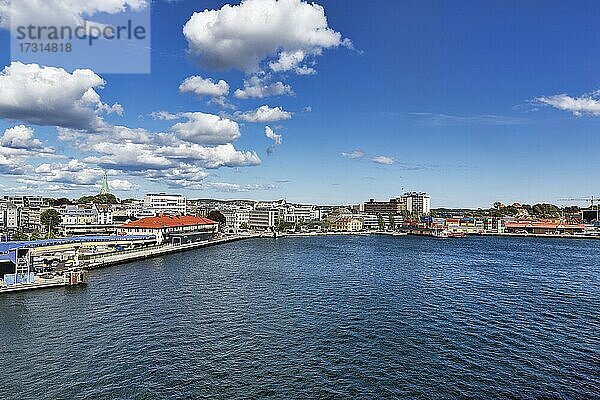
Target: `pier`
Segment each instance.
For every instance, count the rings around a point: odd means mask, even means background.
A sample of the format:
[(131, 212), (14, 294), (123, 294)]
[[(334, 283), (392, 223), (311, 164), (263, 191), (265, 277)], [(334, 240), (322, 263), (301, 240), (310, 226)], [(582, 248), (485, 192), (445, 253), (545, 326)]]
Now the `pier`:
[[(46, 241), (3, 243), (0, 249), (0, 265), (4, 273), (0, 282), (0, 294), (19, 291), (87, 284), (87, 271), (119, 264), (186, 251), (253, 238), (261, 236), (251, 234), (220, 237), (215, 237), (202, 241), (183, 243), (168, 243), (157, 245), (154, 237), (146, 236), (115, 237), (111, 236), (103, 237), (97, 236), (87, 238), (83, 237)], [(70, 259), (71, 264), (65, 267), (55, 274), (37, 273), (36, 266), (40, 264), (40, 258), (52, 253), (55, 257), (57, 253)], [(97, 252), (85, 252), (84, 249), (95, 249), (99, 247), (108, 247), (111, 251)]]

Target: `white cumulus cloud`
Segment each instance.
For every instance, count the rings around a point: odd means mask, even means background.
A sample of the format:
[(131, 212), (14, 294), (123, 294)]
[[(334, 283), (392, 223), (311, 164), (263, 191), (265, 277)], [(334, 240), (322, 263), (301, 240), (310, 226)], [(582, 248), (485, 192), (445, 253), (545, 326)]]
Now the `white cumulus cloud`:
[(577, 97), (572, 97), (566, 94), (562, 94), (549, 96), (543, 96), (536, 99), (539, 103), (553, 107), (560, 110), (572, 112), (574, 115), (579, 116), (586, 114), (597, 116), (600, 116), (600, 92), (594, 92), (594, 93)]
[(15, 27), (19, 25), (26, 26), (33, 24), (39, 26), (73, 26), (78, 25), (88, 18), (98, 13), (117, 14), (129, 10), (138, 11), (148, 6), (149, 0), (31, 0), (0, 0), (0, 28), (8, 28), (11, 22)]
[(237, 99), (259, 98), (287, 95), (293, 95), (294, 93), (291, 86), (287, 85), (280, 81), (269, 83), (257, 76), (252, 76), (250, 79), (244, 80), (243, 88), (235, 90), (234, 95)]
[(5, 130), (4, 134), (0, 140), (0, 144), (4, 147), (19, 149), (39, 149), (43, 148), (42, 142), (38, 139), (34, 138), (34, 129), (23, 125), (19, 125)]
[(217, 97), (221, 97), (226, 96), (229, 92), (229, 85), (226, 81), (222, 80), (215, 82), (210, 78), (203, 78), (200, 76), (192, 76), (185, 79), (179, 87), (179, 91), (182, 93), (190, 93), (200, 97), (204, 96)]
[(140, 188), (140, 186), (127, 180), (119, 179), (114, 179), (109, 181), (109, 186), (111, 190), (120, 191), (127, 191), (136, 190)]
[(187, 119), (186, 121), (177, 123), (171, 127), (171, 131), (175, 133), (180, 139), (197, 144), (212, 145), (216, 145), (229, 143), (238, 139), (241, 135), (238, 123), (234, 121), (216, 115), (197, 112), (192, 113), (180, 113), (179, 116)]
[(249, 111), (242, 113), (239, 112), (235, 113), (235, 117), (241, 120), (248, 122), (258, 122), (262, 123), (267, 122), (271, 122), (291, 119), (293, 113), (283, 110), (283, 107), (276, 107), (272, 108), (267, 105), (259, 106), (256, 110)]
[(0, 71), (0, 117), (38, 125), (55, 126), (78, 129), (95, 130), (104, 124), (98, 114), (104, 112), (111, 112), (122, 113), (122, 107), (117, 104), (111, 106), (102, 102), (96, 90), (104, 87), (105, 81), (91, 70), (87, 69), (79, 69), (69, 73), (62, 68), (48, 67), (43, 67), (36, 64), (25, 64), (18, 62), (14, 62)]
[(351, 46), (349, 40), (343, 39), (341, 34), (328, 26), (324, 8), (320, 5), (299, 0), (244, 0), (238, 5), (225, 4), (220, 10), (206, 10), (194, 13), (184, 27), (183, 32), (189, 47), (188, 51), (204, 68), (224, 70), (236, 69), (248, 72), (257, 72), (263, 60), (272, 59), (278, 60), (271, 66), (279, 71), (302, 69), (301, 63), (309, 56), (313, 57), (321, 54), (322, 50), (337, 47), (342, 45)]

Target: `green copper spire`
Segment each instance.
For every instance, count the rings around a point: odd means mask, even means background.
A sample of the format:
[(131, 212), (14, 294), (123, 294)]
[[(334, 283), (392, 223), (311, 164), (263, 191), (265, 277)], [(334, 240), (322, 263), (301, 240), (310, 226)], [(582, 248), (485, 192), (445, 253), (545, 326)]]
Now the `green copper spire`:
[(110, 194), (110, 191), (107, 178), (107, 174), (105, 172), (104, 176), (100, 193), (101, 195), (105, 195)]

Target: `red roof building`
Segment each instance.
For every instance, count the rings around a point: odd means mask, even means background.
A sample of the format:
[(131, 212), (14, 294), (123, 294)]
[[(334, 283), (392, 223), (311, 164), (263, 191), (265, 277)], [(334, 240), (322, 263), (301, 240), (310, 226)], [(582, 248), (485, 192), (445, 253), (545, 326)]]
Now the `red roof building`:
[(156, 235), (158, 243), (162, 243), (166, 242), (182, 244), (207, 238), (218, 231), (218, 223), (207, 218), (195, 216), (180, 216), (160, 215), (160, 216), (144, 218), (121, 225), (119, 229), (120, 234), (127, 235)]

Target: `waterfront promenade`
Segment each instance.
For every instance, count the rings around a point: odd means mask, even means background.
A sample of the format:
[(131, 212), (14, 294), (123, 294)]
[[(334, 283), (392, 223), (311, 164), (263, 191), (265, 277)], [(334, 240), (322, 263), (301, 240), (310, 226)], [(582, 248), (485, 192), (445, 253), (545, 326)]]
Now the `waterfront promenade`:
[(82, 257), (82, 267), (86, 269), (95, 269), (142, 259), (150, 258), (168, 254), (180, 252), (232, 242), (259, 237), (262, 235), (240, 235), (230, 236), (199, 242), (177, 245), (170, 244), (162, 245), (141, 249), (128, 250), (105, 254)]

